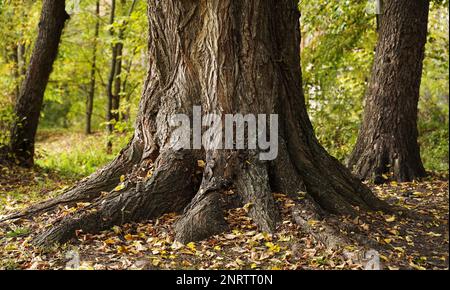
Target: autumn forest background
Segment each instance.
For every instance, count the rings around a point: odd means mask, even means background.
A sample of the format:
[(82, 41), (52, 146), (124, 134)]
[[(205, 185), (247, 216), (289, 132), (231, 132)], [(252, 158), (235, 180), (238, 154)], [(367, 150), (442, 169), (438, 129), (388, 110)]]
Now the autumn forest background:
[[(0, 165), (0, 215), (22, 209), (35, 202), (58, 195), (79, 180), (91, 174), (115, 158), (133, 135), (138, 106), (149, 64), (147, 54), (148, 40), (147, 1), (116, 0), (113, 8), (110, 0), (68, 0), (65, 7), (70, 18), (65, 24), (56, 59), (46, 87), (36, 138), (36, 149), (33, 168), (24, 168), (12, 164)], [(382, 262), (390, 269), (419, 269), (448, 268), (448, 246), (449, 92), (449, 22), (448, 1), (431, 1), (428, 20), (428, 30), (418, 106), (418, 140), (422, 161), (429, 176), (422, 179), (404, 183), (391, 180), (383, 184), (368, 183), (373, 192), (391, 203), (414, 209), (432, 218), (424, 221), (404, 220), (391, 214), (366, 217), (372, 224), (348, 217), (344, 220), (351, 226), (341, 231), (369, 233), (371, 243), (378, 244)], [(235, 227), (221, 235), (204, 241), (184, 245), (174, 242), (171, 226), (176, 217), (173, 213), (142, 224), (127, 224), (96, 235), (80, 235), (77, 249), (82, 257), (81, 267), (92, 269), (156, 268), (307, 269), (365, 268), (364, 258), (348, 255), (346, 248), (331, 250), (313, 235), (299, 233), (289, 210), (293, 203), (285, 196), (281, 194), (275, 196), (285, 222), (273, 236), (259, 231), (246, 216), (247, 207), (229, 210), (228, 222)], [(363, 117), (365, 98), (373, 66), (378, 34), (376, 17), (372, 1), (318, 1), (299, 1), (301, 38), (300, 49), (303, 85), (308, 113), (318, 140), (330, 154), (345, 164), (355, 145)], [(43, 0), (0, 0), (0, 145), (9, 145), (12, 125), (15, 121), (14, 106), (27, 70), (38, 31), (38, 25)], [(23, 221), (2, 226), (0, 230), (0, 269), (35, 269), (64, 268), (71, 245), (58, 246), (44, 251), (31, 250), (28, 235), (48, 225), (45, 221), (52, 218), (50, 213), (37, 218), (38, 222)], [(71, 208), (61, 207), (55, 215), (71, 214)]]

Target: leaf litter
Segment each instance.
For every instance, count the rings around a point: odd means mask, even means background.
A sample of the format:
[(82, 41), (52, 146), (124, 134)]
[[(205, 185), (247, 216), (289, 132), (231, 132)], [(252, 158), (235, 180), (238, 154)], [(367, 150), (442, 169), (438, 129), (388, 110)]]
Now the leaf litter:
[[(274, 196), (282, 218), (275, 233), (271, 234), (259, 231), (247, 213), (252, 204), (225, 211), (226, 219), (230, 226), (228, 231), (201, 241), (182, 244), (174, 240), (173, 224), (178, 217), (175, 213), (165, 214), (159, 218), (141, 223), (132, 223), (114, 227), (98, 234), (89, 234), (79, 231), (74, 239), (69, 243), (44, 249), (34, 248), (30, 242), (35, 235), (58, 219), (88, 204), (82, 203), (73, 208), (63, 207), (30, 220), (21, 220), (0, 224), (0, 269), (222, 269), (268, 269), (272, 270), (323, 269), (361, 269), (365, 267), (363, 253), (359, 252), (362, 244), (368, 244), (378, 252), (383, 269), (413, 269), (417, 270), (432, 269), (448, 269), (448, 176), (436, 175), (419, 182), (402, 183), (392, 182), (381, 186), (369, 185), (378, 196), (393, 205), (412, 211), (417, 216), (406, 217), (378, 212), (361, 213), (357, 218), (336, 217), (336, 226), (352, 243), (331, 251), (309, 234), (303, 233), (293, 219), (291, 212), (294, 201), (283, 194), (275, 192)], [(40, 171), (25, 171), (20, 169), (3, 167), (0, 185), (0, 215), (58, 193), (73, 181), (69, 180), (60, 180), (57, 176)], [(308, 224), (319, 227), (322, 221), (309, 220)]]

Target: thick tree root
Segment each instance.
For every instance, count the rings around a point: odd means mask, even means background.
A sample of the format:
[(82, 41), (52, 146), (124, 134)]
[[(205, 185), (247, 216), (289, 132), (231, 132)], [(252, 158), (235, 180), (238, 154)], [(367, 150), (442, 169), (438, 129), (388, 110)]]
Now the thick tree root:
[(349, 243), (348, 239), (343, 236), (344, 235), (339, 234), (337, 230), (325, 223), (321, 223), (325, 215), (325, 213), (318, 204), (313, 201), (310, 197), (307, 197), (298, 202), (298, 204), (292, 208), (291, 212), (295, 222), (299, 225), (303, 232), (311, 234), (315, 239), (323, 243), (328, 248), (333, 250), (344, 246)]
[(230, 173), (226, 168), (227, 158), (223, 152), (216, 154), (212, 152), (208, 152), (205, 168), (203, 174), (203, 179), (200, 187), (197, 193), (185, 210), (183, 214), (175, 225), (175, 239), (183, 243), (190, 241), (195, 241), (200, 240), (212, 235), (217, 234), (223, 231), (228, 227), (224, 217), (224, 212), (225, 205), (221, 197), (221, 193), (225, 188), (229, 186)]
[(236, 179), (236, 187), (237, 191), (242, 197), (244, 203), (249, 205), (249, 215), (258, 226), (260, 230), (271, 233), (275, 231), (277, 221), (280, 219), (269, 183), (268, 164), (260, 161), (254, 157), (242, 164)]
[(182, 243), (201, 240), (213, 235), (218, 234), (226, 230), (228, 226), (224, 218), (223, 208), (220, 199), (220, 193), (213, 191), (212, 192), (198, 193), (196, 197), (179, 220), (175, 223), (175, 239)]
[(232, 184), (241, 197), (242, 202), (249, 205), (249, 215), (258, 226), (260, 230), (268, 232), (274, 232), (279, 215), (275, 203), (269, 183), (268, 164), (260, 161), (253, 154), (256, 152), (247, 152), (240, 154), (236, 152), (225, 151), (215, 154), (208, 154), (207, 163), (205, 168), (203, 181), (199, 191), (179, 221), (177, 221), (175, 229), (177, 241), (183, 242), (200, 240), (223, 231), (227, 228), (223, 212), (225, 207), (227, 207), (227, 202), (220, 193)]
[(117, 158), (100, 170), (82, 180), (59, 196), (33, 205), (20, 212), (13, 213), (1, 219), (0, 222), (21, 218), (30, 218), (35, 215), (44, 213), (52, 210), (59, 206), (72, 205), (81, 202), (90, 202), (99, 197), (104, 192), (108, 192), (115, 188), (120, 181), (120, 177), (130, 172), (135, 164), (139, 163), (142, 155), (143, 146), (141, 142), (135, 138), (126, 148), (121, 151)]
[[(341, 233), (342, 227), (339, 221), (322, 210), (319, 205), (312, 200), (308, 195), (305, 198), (298, 202), (291, 210), (294, 220), (300, 227), (303, 232), (309, 234), (322, 244), (328, 249), (333, 251), (338, 250), (342, 250), (344, 255), (354, 263), (361, 264), (364, 270), (382, 270), (379, 254), (376, 249), (380, 248), (378, 244), (370, 240), (365, 236), (354, 233), (351, 240), (345, 235)], [(356, 238), (358, 245), (351, 250), (346, 248), (347, 245), (353, 245)], [(353, 230), (345, 226), (345, 231), (349, 232)]]
[(181, 212), (193, 197), (193, 176), (195, 168), (195, 160), (189, 152), (163, 152), (155, 162), (156, 170), (149, 179), (130, 184), (125, 188), (118, 191), (113, 191), (86, 207), (65, 218), (55, 225), (35, 238), (34, 243), (39, 246), (46, 246), (67, 241), (74, 236), (77, 230), (95, 233), (109, 228), (114, 225), (154, 218), (169, 212)]
[[(110, 193), (95, 200), (92, 204), (65, 218), (48, 230), (37, 237), (34, 241), (37, 245), (50, 245), (56, 242), (65, 242), (75, 235), (76, 230), (87, 232), (97, 232), (109, 228), (114, 225), (154, 218), (168, 212), (184, 212), (175, 225), (175, 239), (183, 243), (200, 240), (228, 229), (224, 216), (224, 210), (229, 207), (231, 202), (225, 198), (223, 191), (232, 188), (238, 193), (243, 204), (248, 204), (249, 215), (262, 231), (274, 232), (279, 216), (272, 194), (273, 190), (270, 185), (270, 180), (276, 176), (288, 176), (284, 173), (274, 175), (267, 162), (259, 161), (252, 152), (239, 153), (223, 151), (207, 154), (206, 166), (203, 170), (203, 179), (199, 188), (195, 184), (193, 176), (198, 169), (197, 158), (191, 151), (165, 151), (160, 154), (155, 163), (155, 171), (149, 179), (140, 179), (128, 182), (125, 188)], [(366, 187), (362, 185), (355, 190), (352, 183), (352, 177), (345, 172), (333, 172), (332, 176), (327, 175), (319, 181), (320, 175), (296, 175), (297, 171), (293, 171), (293, 176), (305, 181), (299, 184), (299, 189), (304, 187), (316, 202), (311, 200), (302, 207), (302, 215), (293, 215), (304, 230), (311, 233), (330, 247), (343, 243), (331, 227), (327, 227), (318, 234), (309, 227), (310, 220), (319, 219), (322, 206), (328, 211), (344, 214), (355, 214), (354, 204), (360, 206), (364, 209), (378, 207), (381, 202), (376, 199)]]

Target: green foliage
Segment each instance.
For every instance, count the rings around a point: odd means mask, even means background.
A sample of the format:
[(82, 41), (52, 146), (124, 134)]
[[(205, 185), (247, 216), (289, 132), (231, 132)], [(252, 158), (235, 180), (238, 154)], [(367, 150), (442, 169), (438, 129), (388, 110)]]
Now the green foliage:
[[(46, 91), (40, 128), (53, 128), (68, 127), (79, 130), (85, 126), (86, 99), (89, 92), (93, 45), (97, 46), (96, 62), (97, 70), (92, 123), (94, 130), (103, 130), (105, 125), (106, 105), (106, 82), (109, 73), (111, 53), (111, 45), (120, 41), (116, 33), (114, 37), (109, 36), (109, 5), (101, 4), (100, 15), (100, 28), (98, 40), (94, 36), (95, 24), (97, 20), (95, 13), (96, 0), (79, 1), (78, 9), (67, 9), (72, 13), (71, 18), (67, 23), (62, 38), (57, 59)], [(139, 0), (129, 18), (128, 13), (132, 1), (117, 1), (117, 8), (115, 21), (113, 25), (115, 32), (127, 23), (123, 42), (124, 48), (122, 60), (123, 64), (121, 79), (126, 81), (126, 85), (121, 94), (121, 113), (126, 114), (129, 110), (131, 116), (124, 122), (128, 123), (120, 128), (131, 128), (135, 115), (140, 91), (146, 70), (146, 62), (145, 58), (147, 33), (145, 1)]]
[(419, 104), (419, 139), (421, 146), (421, 155), (427, 169), (434, 170), (448, 170), (448, 165), (449, 155), (448, 151), (449, 145), (449, 45), (449, 16), (447, 8), (444, 4), (431, 3), (431, 10), (429, 20), (429, 33), (426, 48), (421, 88), (421, 98)]
[(14, 120), (14, 115), (12, 110), (12, 106), (8, 103), (3, 101), (0, 98), (0, 148), (5, 145), (9, 144), (9, 140), (10, 134), (9, 134), (11, 126)]
[(16, 237), (23, 236), (29, 234), (30, 230), (30, 229), (25, 227), (25, 228), (20, 227), (6, 233), (6, 237)]
[(108, 137), (104, 134), (96, 134), (87, 136), (81, 133), (67, 131), (62, 129), (56, 130), (41, 130), (37, 145), (37, 151), (38, 157), (36, 161), (37, 165), (47, 170), (54, 171), (67, 178), (78, 178), (86, 176), (90, 174), (113, 159), (120, 150), (126, 145), (129, 140), (129, 136), (117, 135), (113, 135), (113, 150), (112, 154), (106, 154), (106, 141)]
[[(106, 126), (106, 82), (110, 68), (111, 46), (119, 41), (123, 42), (123, 68), (120, 77), (126, 84), (122, 88), (119, 114), (122, 118), (114, 124), (116, 133), (108, 137), (102, 134), (71, 140), (85, 145), (73, 146), (62, 152), (39, 152), (37, 163), (45, 168), (55, 168), (61, 172), (73, 176), (87, 175), (100, 165), (113, 157), (106, 154), (104, 146), (107, 139), (113, 142), (116, 151), (133, 131), (133, 124), (137, 111), (140, 92), (147, 68), (146, 48), (147, 44), (147, 30), (146, 1), (139, 0), (132, 14), (127, 16), (132, 1), (118, 1), (115, 22), (109, 25), (110, 6), (107, 1), (101, 1), (100, 16), (98, 20), (95, 14), (96, 0), (69, 0), (65, 8), (72, 15), (64, 30), (57, 59), (46, 90), (39, 131), (59, 132), (61, 128), (71, 131), (81, 131), (85, 124), (86, 99), (89, 91), (93, 45), (97, 45), (97, 68), (92, 125), (95, 132), (104, 131)], [(298, 4), (301, 12), (303, 85), (310, 115), (318, 138), (328, 151), (342, 161), (349, 155), (356, 140), (363, 112), (363, 101), (372, 65), (377, 36), (373, 1), (363, 0), (329, 1), (322, 0), (310, 1), (303, 0)], [(422, 157), (427, 170), (448, 170), (448, 54), (448, 0), (431, 1), (429, 37), (426, 49), (419, 107), (419, 128)], [(2, 41), (0, 45), (0, 146), (8, 143), (10, 125), (14, 119), (13, 112), (14, 100), (23, 77), (14, 75), (17, 65), (11, 55), (18, 44), (24, 44), (26, 48), (25, 58), (28, 63), (36, 36), (42, 0), (26, 0), (8, 1), (0, 0), (0, 29)], [(100, 31), (98, 39), (93, 38), (96, 20), (100, 22)], [(123, 40), (118, 38), (118, 31), (126, 27)], [(109, 30), (115, 31), (114, 37), (110, 35)]]
[(357, 133), (363, 110), (362, 101), (367, 84), (374, 55), (374, 50), (376, 42), (375, 19), (374, 15), (368, 13), (367, 1), (302, 1), (300, 7), (302, 14), (301, 24), (302, 30), (302, 62), (304, 87), (309, 113), (319, 140), (335, 157), (342, 160), (348, 155), (356, 141)]
[[(302, 28), (302, 51), (301, 51), (304, 87), (310, 116), (319, 140), (330, 153), (342, 161), (349, 155), (354, 145), (362, 118), (364, 97), (372, 66), (377, 37), (375, 16), (371, 11), (367, 1), (301, 1), (300, 7), (302, 14), (301, 24)], [(423, 161), (428, 170), (448, 170), (448, 164), (448, 64), (449, 60), (448, 39), (448, 18), (447, 1), (435, 1), (431, 5), (428, 42), (426, 48), (419, 106), (419, 139)]]

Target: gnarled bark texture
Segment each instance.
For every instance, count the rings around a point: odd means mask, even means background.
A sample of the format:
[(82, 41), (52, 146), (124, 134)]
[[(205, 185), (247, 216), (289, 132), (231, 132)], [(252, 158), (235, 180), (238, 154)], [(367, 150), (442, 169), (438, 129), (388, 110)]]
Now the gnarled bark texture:
[(417, 117), (419, 94), (425, 45), (426, 41), (429, 1), (392, 0), (383, 2), (383, 20), (381, 24), (372, 75), (366, 99), (363, 123), (354, 149), (349, 159), (348, 165), (359, 176), (363, 179), (373, 179), (376, 183), (383, 182), (382, 174), (392, 173), (395, 180), (400, 181), (410, 181), (416, 178), (425, 176), (425, 172), (420, 156), (420, 151), (418, 143)]
[(65, 22), (69, 17), (65, 10), (65, 1), (58, 1), (44, 0), (40, 18), (38, 36), (33, 51), (24, 81), (20, 90), (20, 93), (15, 106), (15, 113), (17, 120), (13, 126), (11, 134), (10, 151), (11, 157), (18, 161), (19, 165), (26, 166), (32, 166), (34, 162), (33, 158), (34, 154), (34, 145), (37, 128), (45, 90), (53, 64), (57, 54), (60, 39)]
[[(105, 229), (115, 224), (148, 219), (167, 212), (183, 212), (175, 227), (176, 239), (182, 242), (202, 239), (227, 229), (224, 211), (234, 200), (251, 204), (249, 214), (262, 231), (274, 232), (279, 215), (271, 192), (278, 191), (297, 196), (299, 191), (304, 191), (324, 210), (338, 214), (356, 214), (356, 207), (363, 209), (383, 209), (386, 205), (379, 200), (341, 164), (324, 150), (315, 137), (307, 113), (302, 89), (299, 53), (299, 15), (296, 1), (261, 0), (249, 1), (224, 0), (220, 1), (148, 1), (150, 67), (140, 104), (133, 141), (114, 162), (64, 195), (62, 202), (50, 201), (40, 207), (43, 211), (62, 203), (67, 204), (83, 196), (93, 204), (65, 218), (36, 239), (37, 245), (65, 241), (74, 235), (76, 229), (93, 232)], [(261, 161), (258, 157), (259, 150), (175, 150), (170, 136), (174, 129), (168, 122), (174, 113), (193, 115), (193, 105), (201, 106), (204, 113), (279, 114), (279, 157), (272, 161)], [(98, 192), (115, 187), (121, 174), (127, 177), (121, 190), (102, 195)], [(195, 176), (199, 169), (203, 172), (201, 179)], [(238, 198), (230, 198), (230, 192), (235, 192)], [(204, 166), (199, 166), (199, 159), (205, 160)]]

